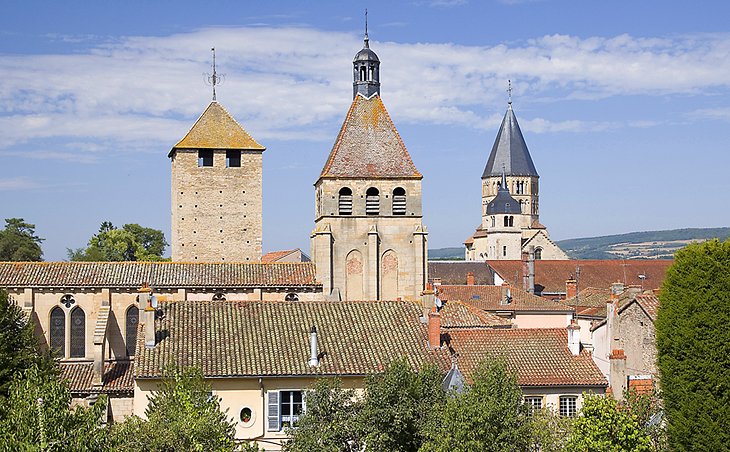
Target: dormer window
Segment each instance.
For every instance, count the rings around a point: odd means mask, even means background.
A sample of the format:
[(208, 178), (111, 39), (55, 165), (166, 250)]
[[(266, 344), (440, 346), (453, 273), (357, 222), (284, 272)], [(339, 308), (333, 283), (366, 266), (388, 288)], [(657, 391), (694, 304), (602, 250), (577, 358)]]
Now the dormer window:
[(406, 194), (404, 189), (400, 187), (393, 190), (392, 207), (392, 211), (393, 215), (406, 215)]
[(366, 215), (379, 215), (379, 189), (372, 187), (366, 191)]
[(352, 190), (347, 187), (342, 187), (339, 192), (338, 209), (339, 215), (352, 215)]

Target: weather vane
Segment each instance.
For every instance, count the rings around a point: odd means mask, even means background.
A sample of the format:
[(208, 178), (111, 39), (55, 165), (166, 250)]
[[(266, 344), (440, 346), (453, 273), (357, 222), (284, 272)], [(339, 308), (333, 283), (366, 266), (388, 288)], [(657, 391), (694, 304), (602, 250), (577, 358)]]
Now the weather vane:
[(364, 40), (367, 47), (368, 45), (369, 40), (368, 33), (368, 12), (366, 7), (365, 12), (365, 29)]
[(225, 74), (217, 74), (216, 68), (216, 64), (215, 47), (211, 48), (212, 56), (212, 74), (205, 73), (204, 76), (208, 85), (212, 86), (212, 100), (216, 102), (216, 86), (222, 84), (225, 78)]
[(507, 88), (508, 96), (508, 104), (512, 105), (512, 89), (511, 80), (508, 80), (508, 90)]

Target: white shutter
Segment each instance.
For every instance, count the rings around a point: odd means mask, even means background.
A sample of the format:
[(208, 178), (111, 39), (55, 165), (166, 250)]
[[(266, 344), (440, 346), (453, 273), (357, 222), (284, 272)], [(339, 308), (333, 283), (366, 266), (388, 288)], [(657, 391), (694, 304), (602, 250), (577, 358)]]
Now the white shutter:
[(268, 424), (267, 431), (280, 431), (280, 414), (279, 395), (279, 391), (268, 391), (268, 398), (267, 402), (268, 406)]

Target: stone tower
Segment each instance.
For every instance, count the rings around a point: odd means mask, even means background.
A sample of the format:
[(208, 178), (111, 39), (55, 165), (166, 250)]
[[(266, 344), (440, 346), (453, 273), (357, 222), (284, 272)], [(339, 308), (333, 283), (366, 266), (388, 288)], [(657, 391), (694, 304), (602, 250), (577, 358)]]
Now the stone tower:
[(255, 141), (217, 101), (213, 100), (184, 138), (174, 146), (168, 155), (172, 164), (172, 261), (204, 262), (229, 261), (237, 262), (259, 261), (261, 257), (262, 227), (262, 154), (265, 148)]
[(467, 260), (508, 259), (508, 260), (521, 259), (523, 252), (527, 252), (530, 246), (534, 247), (535, 259), (568, 259), (567, 255), (550, 239), (546, 228), (539, 221), (539, 177), (516, 118), (510, 100), (508, 107), (498, 132), (482, 176), (482, 196), (481, 223), (474, 234), (465, 243), (465, 256)]
[(370, 48), (366, 32), (363, 48), (354, 57), (353, 101), (325, 165), (315, 185), (315, 228), (311, 236), (311, 253), (317, 269), (317, 277), (326, 293), (331, 293), (334, 299), (371, 300), (417, 299), (427, 282), (427, 233), (422, 223), (421, 175), (416, 168), (380, 98), (379, 59)]

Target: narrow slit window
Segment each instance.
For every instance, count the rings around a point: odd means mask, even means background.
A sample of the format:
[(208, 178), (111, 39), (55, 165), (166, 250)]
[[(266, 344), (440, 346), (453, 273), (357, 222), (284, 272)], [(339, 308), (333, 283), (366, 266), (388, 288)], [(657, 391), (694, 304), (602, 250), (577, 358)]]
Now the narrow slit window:
[(60, 307), (56, 307), (51, 311), (50, 320), (50, 348), (53, 354), (60, 357), (65, 357), (65, 313)]
[(392, 202), (393, 215), (406, 215), (406, 193), (404, 189), (399, 187), (395, 189), (394, 188)]
[(241, 150), (226, 150), (226, 167), (230, 168), (233, 167), (241, 167)]
[(198, 167), (213, 167), (213, 150), (198, 150)]

